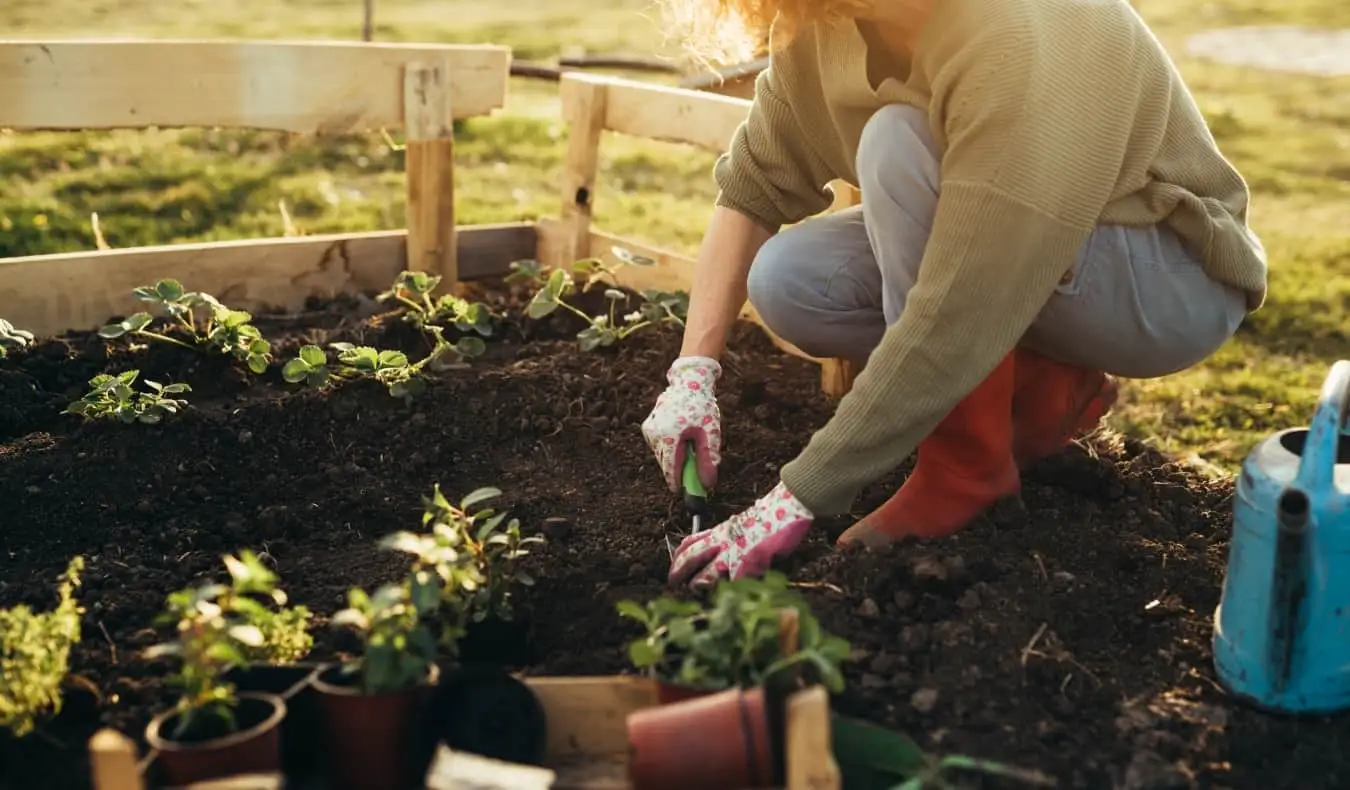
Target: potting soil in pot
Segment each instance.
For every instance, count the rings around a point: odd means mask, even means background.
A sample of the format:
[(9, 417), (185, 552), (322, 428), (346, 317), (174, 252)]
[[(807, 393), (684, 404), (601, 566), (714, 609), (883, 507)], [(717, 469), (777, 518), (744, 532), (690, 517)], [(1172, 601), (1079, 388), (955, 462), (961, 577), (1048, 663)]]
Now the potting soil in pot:
[[(219, 571), (220, 553), (251, 546), (273, 558), (291, 599), (325, 616), (342, 607), (352, 584), (370, 588), (396, 577), (406, 560), (373, 545), (385, 533), (419, 526), (421, 499), (437, 481), (452, 499), (491, 484), (529, 532), (546, 529), (551, 543), (534, 549), (526, 565), (538, 585), (519, 594), (519, 609), (534, 624), (534, 674), (592, 674), (626, 669), (626, 644), (637, 632), (613, 612), (618, 599), (647, 599), (665, 591), (665, 529), (685, 528), (679, 500), (666, 490), (637, 428), (665, 383), (664, 371), (680, 346), (676, 331), (642, 330), (608, 350), (581, 353), (564, 318), (556, 325), (506, 329), (468, 369), (446, 373), (408, 408), (377, 386), (360, 383), (322, 394), (284, 385), (275, 369), (252, 383), (232, 366), (158, 344), (134, 353), (81, 334), (0, 361), (0, 558), (0, 604), (49, 605), (54, 580), (74, 553), (87, 555), (85, 633), (71, 666), (100, 685), (110, 700), (102, 720), (133, 734), (172, 697), (165, 663), (138, 656), (161, 637), (150, 626), (167, 592)], [(826, 520), (783, 567), (803, 585), (825, 628), (850, 639), (856, 649), (841, 710), (905, 729), (941, 752), (962, 752), (1041, 769), (1071, 788), (1224, 787), (1316, 789), (1350, 787), (1350, 723), (1289, 723), (1232, 704), (1213, 682), (1209, 641), (1225, 556), (1232, 486), (1207, 482), (1137, 444), (1106, 442), (1043, 465), (1026, 476), (1023, 508), (1004, 507), (952, 539), (874, 554), (840, 555), (830, 543), (848, 520)], [(739, 331), (719, 383), (726, 447), (713, 505), (726, 517), (764, 493), (834, 407), (819, 391), (819, 368), (778, 353), (757, 329)], [(156, 381), (187, 380), (193, 408), (156, 426), (81, 425), (58, 414), (96, 371), (131, 368)], [(0, 744), (0, 787), (86, 788), (84, 741), (101, 720), (87, 713), (60, 720), (43, 739)], [(284, 361), (311, 335), (426, 353), (421, 337), (398, 324), (359, 323), (343, 305), (325, 305), (305, 317), (257, 322)], [(854, 509), (859, 514), (882, 501), (903, 477), (899, 472), (867, 492)], [(319, 629), (315, 660), (354, 647), (340, 635)]]

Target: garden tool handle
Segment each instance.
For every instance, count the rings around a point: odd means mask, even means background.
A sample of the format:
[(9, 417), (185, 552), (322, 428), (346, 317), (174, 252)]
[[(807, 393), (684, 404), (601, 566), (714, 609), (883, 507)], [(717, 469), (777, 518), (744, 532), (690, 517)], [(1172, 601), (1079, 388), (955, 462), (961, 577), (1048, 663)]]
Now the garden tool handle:
[(1317, 406), (1308, 431), (1302, 453), (1296, 480), (1299, 487), (1314, 497), (1334, 490), (1334, 473), (1339, 454), (1340, 438), (1346, 424), (1347, 414), (1350, 410), (1350, 360), (1341, 360), (1334, 363), (1320, 391)]
[(685, 508), (692, 514), (702, 516), (707, 510), (707, 495), (699, 476), (696, 452), (696, 444), (692, 441), (688, 441), (685, 447), (685, 455), (682, 473), (682, 483), (684, 503)]

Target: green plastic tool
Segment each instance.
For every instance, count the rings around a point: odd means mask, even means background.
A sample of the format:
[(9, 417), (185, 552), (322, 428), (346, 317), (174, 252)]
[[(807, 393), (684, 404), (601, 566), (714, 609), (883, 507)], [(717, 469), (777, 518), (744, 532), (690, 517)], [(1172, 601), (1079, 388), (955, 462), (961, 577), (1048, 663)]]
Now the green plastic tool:
[[(691, 516), (692, 526), (691, 534), (697, 534), (703, 530), (703, 518), (707, 513), (707, 493), (699, 477), (695, 445), (694, 441), (687, 441), (685, 447), (685, 456), (682, 472), (683, 503), (686, 510)], [(666, 545), (669, 553), (673, 559), (676, 544), (672, 542), (671, 536), (666, 534)]]

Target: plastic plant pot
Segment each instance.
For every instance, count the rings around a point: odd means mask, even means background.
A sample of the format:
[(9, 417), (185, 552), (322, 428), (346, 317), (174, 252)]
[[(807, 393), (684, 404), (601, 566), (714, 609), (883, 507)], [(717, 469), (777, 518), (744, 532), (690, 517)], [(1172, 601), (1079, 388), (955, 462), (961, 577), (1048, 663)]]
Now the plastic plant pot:
[(178, 739), (171, 736), (181, 716), (176, 710), (161, 712), (150, 721), (145, 730), (146, 742), (158, 753), (155, 766), (168, 786), (180, 786), (247, 773), (272, 773), (281, 771), (280, 726), (287, 712), (285, 701), (273, 694), (250, 692), (239, 694), (234, 713), (237, 730), (226, 733), (222, 719), (202, 716), (202, 724)]
[(327, 776), (334, 790), (407, 790), (420, 785), (427, 769), (426, 754), (419, 746), (419, 726), (427, 694), (439, 677), (439, 669), (433, 665), (425, 683), (399, 692), (376, 694), (364, 694), (358, 687), (359, 674), (344, 674), (342, 666), (333, 666), (318, 673), (312, 682), (317, 696), (327, 754)]
[(718, 693), (725, 689), (709, 688), (667, 682), (658, 680), (657, 687), (658, 704), (666, 705), (704, 697)]
[(634, 712), (627, 717), (629, 748), (629, 778), (634, 790), (745, 790), (771, 787), (774, 781), (773, 750), (764, 689), (754, 688), (749, 690), (731, 689), (677, 703), (655, 706)]
[(317, 674), (332, 665), (308, 662), (277, 665), (258, 662), (226, 672), (225, 679), (234, 684), (239, 692), (257, 692), (275, 694), (286, 702), (286, 714), (281, 724), (281, 754), (283, 773), (293, 782), (308, 778), (315, 774), (319, 766), (318, 760), (321, 748), (317, 693), (313, 688), (312, 681)]
[(518, 764), (542, 766), (546, 744), (546, 713), (530, 687), (503, 668), (494, 666), (473, 665), (459, 667), (447, 673), (430, 693), (423, 723), (424, 748), (433, 754), (440, 743), (453, 750)]

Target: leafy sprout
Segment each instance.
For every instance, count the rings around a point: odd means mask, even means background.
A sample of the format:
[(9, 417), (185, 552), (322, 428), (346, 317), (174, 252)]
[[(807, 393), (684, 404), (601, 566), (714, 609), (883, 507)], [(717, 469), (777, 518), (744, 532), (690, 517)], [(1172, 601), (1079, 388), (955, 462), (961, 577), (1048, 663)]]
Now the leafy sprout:
[(350, 673), (359, 673), (359, 687), (367, 694), (391, 693), (409, 689), (426, 680), (437, 655), (437, 641), (422, 621), (425, 616), (431, 614), (437, 602), (434, 596), (426, 601), (433, 609), (421, 609), (415, 604), (410, 586), (406, 580), (400, 583), (382, 586), (372, 595), (359, 588), (352, 588), (348, 594), (348, 607), (336, 613), (331, 620), (332, 626), (352, 629), (364, 642), (361, 656), (345, 665), (344, 670)]
[(287, 382), (295, 384), (303, 383), (316, 388), (326, 387), (334, 379), (370, 379), (383, 384), (392, 396), (409, 401), (424, 393), (427, 381), (427, 370), (443, 370), (461, 365), (464, 360), (481, 354), (487, 349), (481, 338), (463, 337), (453, 344), (446, 341), (440, 327), (428, 325), (426, 329), (436, 338), (436, 344), (428, 356), (417, 362), (411, 362), (405, 353), (395, 350), (384, 350), (347, 343), (334, 343), (329, 346), (337, 354), (331, 360), (327, 352), (315, 345), (307, 345), (299, 349), (297, 356), (283, 365), (282, 376)]
[(0, 319), (0, 359), (5, 358), (10, 349), (24, 349), (33, 343), (35, 338), (32, 332), (18, 329), (11, 323), (4, 319)]
[(134, 386), (139, 374), (139, 370), (129, 370), (114, 375), (100, 374), (89, 381), (89, 389), (81, 399), (70, 404), (62, 413), (76, 415), (88, 420), (115, 420), (125, 423), (158, 424), (168, 415), (175, 414), (187, 406), (187, 400), (173, 397), (191, 391), (187, 383), (162, 384), (148, 380), (143, 383), (150, 391), (137, 391)]
[[(801, 598), (788, 585), (787, 577), (776, 571), (762, 577), (719, 582), (708, 606), (664, 596), (643, 604), (628, 600), (617, 603), (618, 614), (643, 624), (646, 634), (628, 645), (631, 663), (664, 681), (708, 689), (757, 686), (785, 671), (801, 669), (804, 681), (820, 683), (833, 693), (841, 691), (845, 682), (839, 665), (850, 655), (850, 645), (841, 638), (827, 634)], [(783, 655), (780, 645), (780, 609), (792, 608), (798, 612), (798, 650), (790, 655)]]
[(252, 323), (253, 317), (249, 312), (228, 308), (207, 292), (186, 291), (179, 280), (169, 278), (132, 290), (136, 299), (153, 304), (162, 315), (169, 329), (175, 329), (187, 335), (192, 342), (186, 342), (149, 327), (156, 321), (151, 312), (137, 312), (118, 322), (106, 325), (99, 330), (99, 335), (107, 339), (114, 339), (128, 335), (136, 335), (193, 349), (229, 355), (245, 363), (253, 373), (260, 374), (266, 371), (271, 359), (270, 345)]
[(441, 282), (443, 277), (420, 271), (403, 271), (397, 277), (392, 287), (376, 297), (380, 302), (395, 301), (406, 308), (403, 319), (420, 328), (431, 326), (452, 326), (463, 332), (473, 331), (484, 337), (490, 336), (493, 332), (491, 311), (485, 304), (470, 301), (453, 294), (432, 295)]
[(33, 732), (40, 717), (59, 713), (62, 705), (61, 689), (67, 675), (70, 649), (80, 640), (82, 608), (73, 596), (85, 564), (82, 556), (72, 558), (59, 580), (57, 607), (49, 612), (35, 613), (26, 605), (0, 610), (0, 708), (0, 727), (9, 730), (15, 738), (22, 738)]
[(223, 560), (229, 575), (229, 584), (211, 583), (175, 592), (167, 596), (165, 610), (158, 620), (160, 624), (175, 624), (175, 640), (154, 646), (145, 652), (148, 658), (167, 656), (178, 658), (181, 665), (174, 678), (183, 692), (176, 706), (179, 716), (172, 737), (181, 738), (203, 720), (217, 719), (230, 733), (237, 729), (233, 710), (238, 701), (235, 686), (224, 679), (227, 672), (244, 666), (255, 656), (270, 653), (264, 626), (276, 615), (257, 598), (269, 599), (277, 606), (285, 606), (287, 596), (277, 585), (277, 575), (265, 566), (254, 552), (246, 550), (236, 556), (226, 555)]

